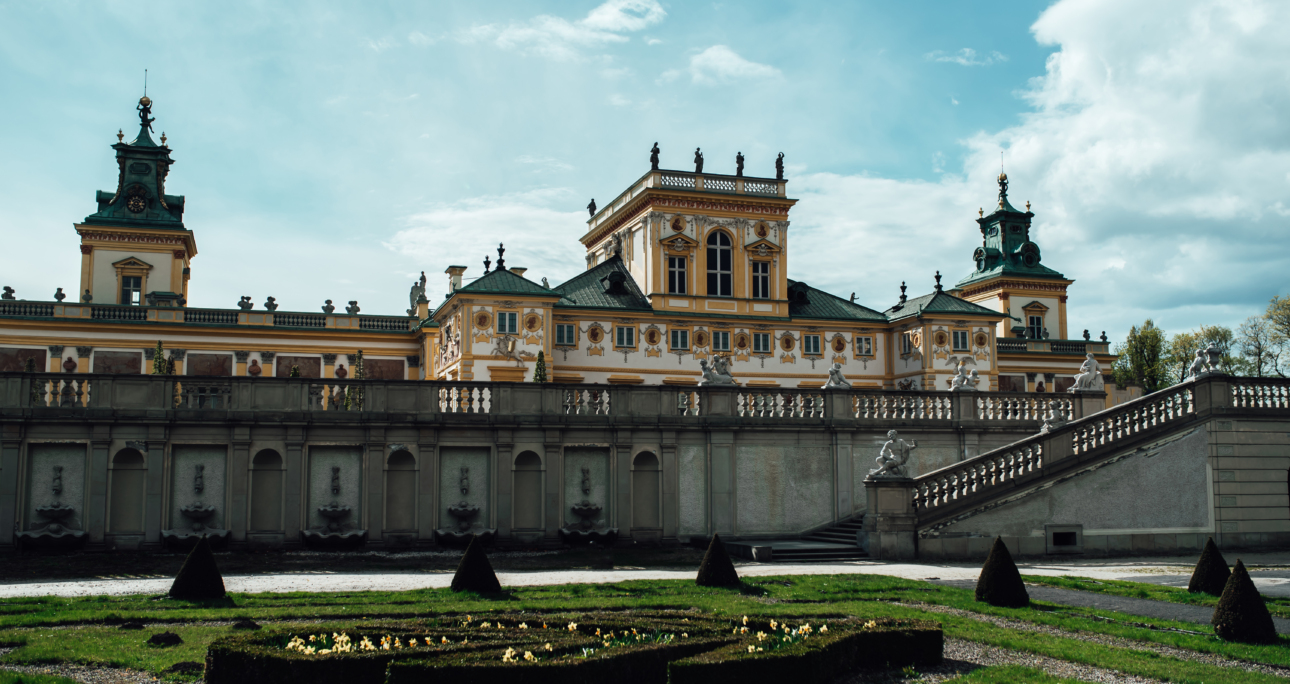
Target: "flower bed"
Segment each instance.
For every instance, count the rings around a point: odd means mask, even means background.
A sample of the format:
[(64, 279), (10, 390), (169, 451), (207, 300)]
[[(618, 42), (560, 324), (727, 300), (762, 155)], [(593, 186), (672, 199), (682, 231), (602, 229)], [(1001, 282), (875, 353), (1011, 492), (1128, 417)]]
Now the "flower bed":
[(212, 684), (244, 684), (249, 681), (351, 684), (417, 682), (428, 680), (513, 683), (520, 674), (523, 681), (568, 684), (613, 681), (617, 684), (673, 681), (713, 683), (782, 673), (816, 682), (856, 668), (935, 663), (941, 661), (942, 633), (936, 622), (832, 620), (814, 625), (794, 619), (784, 622), (745, 618), (734, 620), (678, 612), (654, 611), (625, 614), (610, 613), (526, 615), (449, 616), (435, 623), (407, 621), (396, 626), (309, 635), (275, 632), (228, 637), (212, 644), (207, 655), (206, 681)]

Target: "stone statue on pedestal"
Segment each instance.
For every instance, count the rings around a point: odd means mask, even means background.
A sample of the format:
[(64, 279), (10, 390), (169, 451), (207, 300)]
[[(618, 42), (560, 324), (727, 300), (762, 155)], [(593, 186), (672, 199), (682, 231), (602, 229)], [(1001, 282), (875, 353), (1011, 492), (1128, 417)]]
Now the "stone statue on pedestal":
[(852, 386), (842, 374), (842, 367), (840, 363), (834, 362), (831, 367), (829, 373), (829, 378), (823, 389), (850, 389)]
[(890, 430), (887, 434), (888, 439), (881, 448), (879, 456), (874, 460), (879, 467), (869, 471), (868, 478), (905, 478), (909, 477), (907, 465), (911, 451), (918, 447), (913, 440), (907, 441), (899, 438), (897, 430)]
[(737, 152), (736, 161), (736, 177), (743, 177), (744, 167), (745, 162), (744, 157), (741, 152)]
[(704, 378), (698, 383), (702, 386), (731, 386), (735, 385), (726, 361), (723, 357), (715, 356), (710, 367), (707, 359), (700, 359), (700, 364)]
[(651, 150), (650, 158), (651, 170), (659, 170), (659, 160), (660, 150), (656, 141)]
[(1074, 383), (1068, 391), (1072, 393), (1087, 392), (1101, 392), (1104, 388), (1104, 383), (1099, 365), (1092, 353), (1087, 353), (1085, 362), (1081, 365), (1080, 372), (1074, 376)]
[(966, 366), (966, 361), (961, 360), (958, 364), (956, 374), (951, 380), (951, 391), (955, 392), (978, 391), (977, 384), (979, 380), (977, 371), (973, 370), (969, 373)]
[(700, 175), (703, 171), (704, 159), (699, 147), (696, 147), (694, 159), (695, 167), (695, 173)]

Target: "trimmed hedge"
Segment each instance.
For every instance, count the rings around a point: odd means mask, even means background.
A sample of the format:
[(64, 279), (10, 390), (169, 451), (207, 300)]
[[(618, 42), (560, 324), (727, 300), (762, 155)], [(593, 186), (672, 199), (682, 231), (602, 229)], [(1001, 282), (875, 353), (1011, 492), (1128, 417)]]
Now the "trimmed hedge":
[(495, 593), (501, 591), (501, 585), (487, 557), (483, 547), (484, 543), (478, 535), (472, 535), (471, 540), (461, 560), (451, 583), (451, 590), (455, 592), (466, 591), (472, 591), (478, 593)]
[(1264, 601), (1251, 579), (1242, 562), (1239, 558), (1219, 600), (1211, 620), (1217, 635), (1224, 640), (1258, 644), (1276, 643), (1278, 639), (1276, 628)]
[(741, 581), (724, 545), (720, 540), (718, 535), (714, 534), (697, 573), (696, 582), (698, 586), (724, 587), (741, 586)]
[(1211, 536), (1200, 556), (1189, 581), (1188, 591), (1192, 593), (1205, 593), (1217, 596), (1221, 596), (1228, 581), (1231, 576), (1231, 572), (1223, 556), (1216, 546)]
[(830, 632), (772, 651), (749, 654), (746, 641), (674, 662), (668, 667), (669, 684), (746, 684), (752, 681), (788, 681), (821, 682), (832, 681), (853, 670), (939, 664), (942, 660), (944, 638), (940, 624), (935, 622), (883, 618), (868, 628), (852, 623), (835, 622)]
[(1029, 603), (1028, 593), (1010, 553), (1000, 537), (996, 537), (994, 544), (983, 567), (975, 591), (975, 599), (995, 606), (1017, 608), (1027, 607)]
[[(308, 634), (282, 632), (238, 635), (213, 642), (206, 659), (206, 681), (212, 684), (244, 684), (250, 681), (320, 684), (400, 683), (430, 681), (468, 681), (474, 683), (550, 682), (554, 684), (629, 684), (666, 681), (702, 683), (761, 681), (775, 675), (794, 677), (798, 681), (826, 681), (853, 669), (939, 663), (944, 638), (937, 622), (882, 619), (868, 623), (852, 619), (829, 620), (827, 633), (814, 632), (804, 640), (772, 649), (774, 636), (760, 642), (755, 636), (758, 631), (772, 632), (767, 621), (750, 621), (744, 633), (742, 622), (674, 611), (643, 611), (630, 613), (498, 614), (467, 622), (461, 616), (444, 618), (454, 625), (434, 628), (420, 623), (384, 628), (378, 625), (348, 634), (356, 646), (365, 636), (378, 645), (382, 636), (435, 640), (433, 646), (317, 655), (285, 649), (294, 635), (308, 639)], [(502, 661), (507, 648), (514, 649), (515, 662)], [(748, 646), (766, 646), (765, 652), (749, 654)], [(522, 660), (526, 650), (538, 658), (535, 663)], [(576, 631), (567, 630), (568, 622), (578, 623)], [(788, 619), (798, 627), (807, 620)], [(611, 646), (603, 645), (613, 632)]]
[(226, 594), (225, 587), (207, 537), (203, 535), (190, 552), (172, 584), (168, 594), (171, 598), (185, 600), (212, 600), (225, 598)]

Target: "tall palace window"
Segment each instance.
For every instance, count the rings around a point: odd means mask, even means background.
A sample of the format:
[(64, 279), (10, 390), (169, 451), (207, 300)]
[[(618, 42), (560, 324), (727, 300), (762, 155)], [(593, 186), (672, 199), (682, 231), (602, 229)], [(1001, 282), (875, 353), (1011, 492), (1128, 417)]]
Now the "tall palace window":
[(770, 269), (770, 262), (766, 261), (754, 261), (752, 264), (752, 298), (761, 299), (770, 299), (769, 275)]
[(730, 238), (723, 232), (715, 230), (707, 240), (707, 295), (712, 296), (728, 297), (732, 296), (732, 252)]
[(121, 276), (121, 290), (120, 303), (128, 305), (137, 305), (141, 304), (142, 276)]
[(686, 258), (682, 256), (669, 256), (667, 261), (668, 265), (668, 293), (673, 294), (686, 294)]

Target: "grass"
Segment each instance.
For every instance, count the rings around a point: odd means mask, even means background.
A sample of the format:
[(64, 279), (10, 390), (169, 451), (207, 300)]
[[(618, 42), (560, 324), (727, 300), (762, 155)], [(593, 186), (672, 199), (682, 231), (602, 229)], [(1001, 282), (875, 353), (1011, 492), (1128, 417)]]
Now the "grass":
[(0, 671), (0, 684), (78, 684), (75, 680), (59, 676), (31, 674), (26, 674), (10, 672)]
[[(413, 621), (419, 624), (445, 614), (504, 612), (550, 612), (647, 609), (691, 609), (721, 615), (829, 617), (844, 615), (928, 619), (943, 623), (946, 636), (1108, 668), (1135, 675), (1178, 682), (1280, 682), (1279, 678), (1046, 634), (1008, 629), (965, 617), (929, 612), (918, 604), (936, 604), (1070, 630), (1109, 635), (1216, 654), (1226, 658), (1290, 666), (1290, 639), (1273, 646), (1253, 646), (1224, 642), (1213, 636), (1211, 627), (1040, 603), (1025, 609), (995, 608), (975, 601), (970, 590), (881, 576), (846, 575), (754, 578), (741, 589), (704, 588), (685, 581), (636, 581), (611, 584), (519, 587), (490, 598), (441, 590), (233, 595), (231, 603), (193, 603), (148, 596), (11, 599), (0, 604), (0, 643), (21, 646), (2, 659), (11, 663), (69, 662), (145, 670), (171, 682), (197, 678), (166, 671), (178, 661), (203, 661), (207, 644), (221, 636), (236, 633), (226, 623), (247, 616), (274, 630), (309, 632)], [(148, 636), (165, 629), (179, 633), (185, 644), (165, 649), (143, 645)], [(137, 619), (150, 624), (144, 631), (118, 629), (121, 622)], [(993, 678), (990, 667), (970, 676)], [(1181, 634), (1167, 629), (1185, 629), (1205, 634)], [(1015, 679), (1007, 681), (1048, 681), (1052, 679)], [(1129, 624), (1098, 620), (1094, 615)]]
[[(1192, 593), (1183, 588), (1116, 580), (1097, 580), (1081, 577), (1055, 577), (1023, 575), (1023, 580), (1028, 583), (1059, 588), (1078, 590), (1125, 597), (1145, 599), (1213, 608), (1218, 604), (1218, 597), (1203, 593)], [(1269, 611), (1274, 617), (1290, 618), (1290, 599), (1286, 598), (1263, 596)]]

